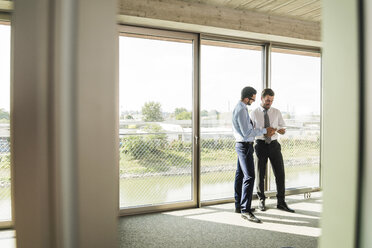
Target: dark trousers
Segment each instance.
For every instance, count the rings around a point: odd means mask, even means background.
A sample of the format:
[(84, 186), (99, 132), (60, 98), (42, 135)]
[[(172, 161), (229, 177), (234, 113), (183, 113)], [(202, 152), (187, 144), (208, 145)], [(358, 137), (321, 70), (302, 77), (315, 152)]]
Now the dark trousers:
[(285, 175), (283, 158), (282, 156), (280, 143), (275, 140), (273, 140), (270, 144), (266, 144), (265, 141), (258, 140), (255, 146), (255, 150), (258, 160), (257, 165), (257, 194), (259, 199), (264, 201), (266, 197), (264, 193), (264, 182), (265, 178), (268, 159), (270, 160), (275, 178), (277, 189), (277, 198), (278, 204), (283, 203), (285, 198)]
[(237, 167), (235, 178), (235, 183), (234, 187), (235, 191), (235, 209), (241, 209), (241, 212), (249, 212), (251, 208), (251, 204), (254, 185), (255, 175), (253, 155), (253, 143), (243, 142), (237, 142), (235, 148), (238, 156)]

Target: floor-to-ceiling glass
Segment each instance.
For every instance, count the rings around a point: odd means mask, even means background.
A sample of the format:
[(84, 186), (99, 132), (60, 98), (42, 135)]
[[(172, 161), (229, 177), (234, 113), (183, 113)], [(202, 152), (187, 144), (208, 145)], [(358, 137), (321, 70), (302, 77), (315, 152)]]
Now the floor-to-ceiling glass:
[[(236, 156), (231, 124), (231, 112), (240, 99), (241, 88), (251, 86), (257, 89), (257, 101), (249, 107), (249, 111), (257, 107), (264, 84), (263, 75), (265, 68), (272, 68), (266, 73), (269, 79), (264, 83), (269, 83), (276, 93), (274, 106), (281, 110), (286, 123), (287, 133), (280, 137), (286, 170), (286, 189), (294, 189), (320, 186), (319, 174), (320, 166), (320, 81), (320, 53), (274, 48), (268, 50), (271, 60), (271, 64), (264, 65), (264, 45), (235, 40), (228, 40), (207, 36), (201, 38), (200, 53), (196, 44), (198, 40), (196, 35), (150, 29), (126, 27), (119, 37), (120, 48), (119, 63), (120, 87), (119, 91), (120, 141), (120, 207), (125, 209), (142, 207), (161, 206), (169, 204), (190, 203), (195, 207), (198, 199), (204, 202), (232, 198), (234, 194), (234, 176), (236, 168)], [(274, 177), (269, 173), (269, 190), (275, 190)], [(194, 66), (199, 57), (201, 66)], [(200, 180), (200, 192), (197, 191), (198, 180)], [(197, 79), (200, 72), (200, 83)]]
[[(201, 79), (200, 130), (201, 141), (200, 146), (201, 182), (201, 201), (216, 200), (234, 197), (234, 177), (237, 165), (237, 156), (235, 150), (235, 140), (232, 134), (232, 129), (231, 114), (236, 104), (240, 101), (241, 91), (245, 86), (251, 86), (255, 88), (258, 94), (262, 89), (262, 79), (263, 65), (262, 61), (263, 47), (239, 42), (226, 42), (203, 39), (201, 42)], [(249, 107), (249, 111), (258, 106), (256, 102)]]
[[(320, 133), (321, 101), (321, 58), (320, 53), (299, 51), (287, 49), (273, 48), (271, 55), (272, 62), (271, 73), (271, 87), (275, 92), (275, 98), (273, 106), (281, 110), (287, 128), (286, 134), (279, 137), (280, 142), (282, 146), (286, 175), (286, 188), (320, 187)], [(275, 190), (276, 188), (274, 177), (270, 176), (270, 190)]]
[(10, 157), (10, 86), (10, 25), (2, 24), (0, 22), (0, 222), (7, 221), (11, 221), (12, 217), (11, 210), (11, 180)]
[(159, 205), (171, 203), (189, 202), (195, 199), (193, 192), (193, 130), (193, 112), (194, 54), (194, 36), (180, 35), (164, 32), (142, 34), (133, 32), (122, 32), (119, 38), (119, 66), (120, 150), (120, 207), (124, 208)]

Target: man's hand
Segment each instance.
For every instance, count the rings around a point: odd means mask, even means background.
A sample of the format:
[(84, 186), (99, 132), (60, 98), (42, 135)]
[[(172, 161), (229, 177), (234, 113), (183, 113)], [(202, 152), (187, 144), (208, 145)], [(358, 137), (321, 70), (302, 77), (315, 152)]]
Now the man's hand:
[(282, 129), (277, 130), (278, 133), (283, 135), (283, 133), (284, 135), (286, 131), (283, 127)]
[(268, 127), (266, 128), (267, 132), (265, 135), (266, 137), (270, 137), (274, 135), (277, 129), (270, 127)]

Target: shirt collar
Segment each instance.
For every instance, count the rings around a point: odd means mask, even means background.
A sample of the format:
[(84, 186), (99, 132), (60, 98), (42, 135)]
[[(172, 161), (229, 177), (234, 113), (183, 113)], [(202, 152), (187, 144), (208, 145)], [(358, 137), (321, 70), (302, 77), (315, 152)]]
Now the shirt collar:
[[(263, 108), (261, 104), (259, 107), (262, 112), (265, 110), (264, 106)], [(269, 112), (271, 108), (269, 108), (268, 111)]]
[(247, 107), (247, 105), (241, 101), (239, 101), (240, 106), (245, 107)]

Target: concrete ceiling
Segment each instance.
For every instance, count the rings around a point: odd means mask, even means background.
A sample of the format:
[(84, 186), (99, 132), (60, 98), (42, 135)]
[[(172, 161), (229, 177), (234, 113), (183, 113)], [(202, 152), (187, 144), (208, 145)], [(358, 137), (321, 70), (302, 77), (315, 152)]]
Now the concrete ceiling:
[(321, 22), (321, 0), (181, 0), (190, 3), (198, 3), (216, 6), (221, 7), (225, 7), (238, 10), (246, 10), (256, 12), (264, 13), (270, 15), (284, 16), (295, 19), (310, 21)]
[[(180, 0), (187, 3), (196, 3), (220, 7), (224, 7), (232, 9), (244, 11), (244, 10), (262, 13), (269, 15), (284, 16), (290, 18), (308, 21), (321, 22), (322, 17), (321, 4), (321, 0)], [(9, 0), (0, 0), (0, 9), (5, 10), (11, 7), (13, 1)]]
[[(270, 38), (266, 37), (256, 38), (273, 41), (274, 37), (282, 37), (293, 38), (312, 41), (321, 41), (321, 0), (119, 0), (120, 6), (120, 14), (119, 12), (120, 23), (124, 24), (156, 27), (173, 28), (215, 34), (220, 31), (215, 29), (221, 29), (226, 30), (226, 35), (232, 35), (230, 31), (249, 32), (252, 39), (252, 34), (270, 35)], [(205, 30), (210, 27), (209, 31)], [(238, 36), (242, 36), (241, 32)]]

